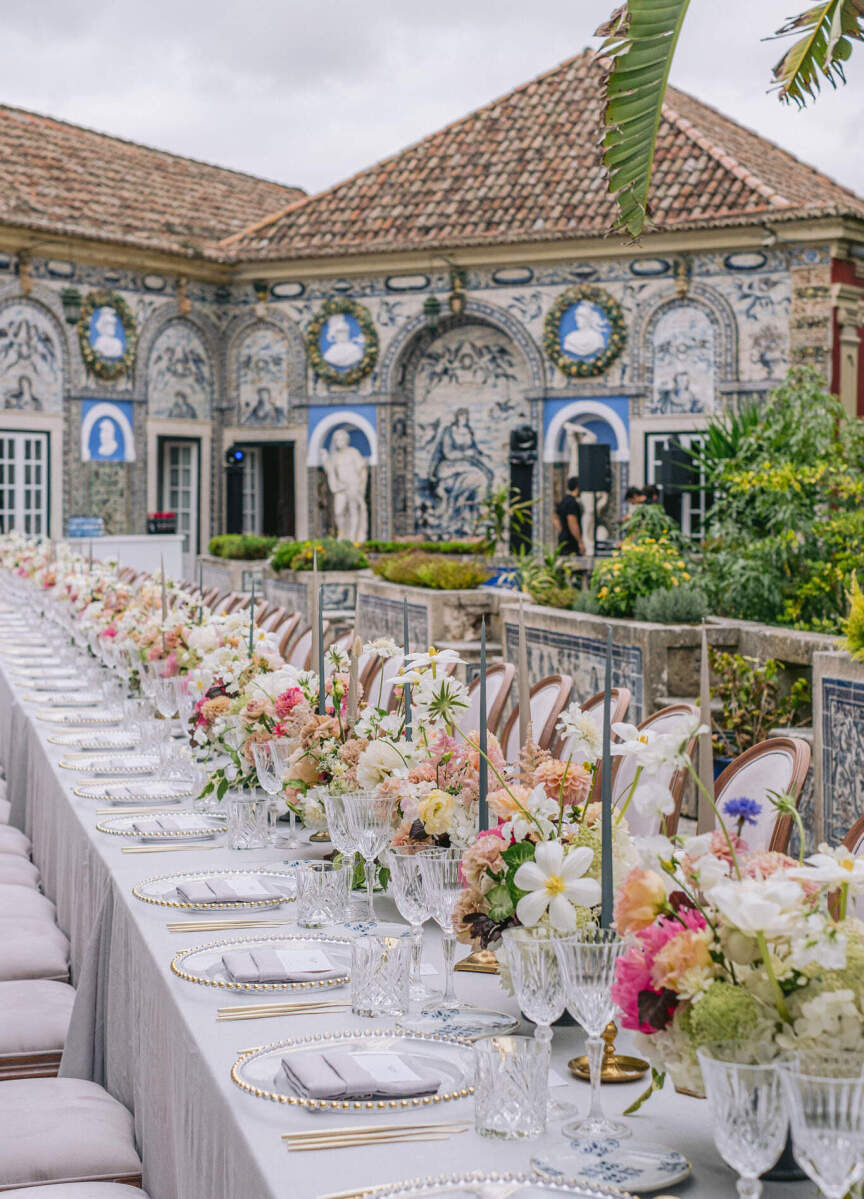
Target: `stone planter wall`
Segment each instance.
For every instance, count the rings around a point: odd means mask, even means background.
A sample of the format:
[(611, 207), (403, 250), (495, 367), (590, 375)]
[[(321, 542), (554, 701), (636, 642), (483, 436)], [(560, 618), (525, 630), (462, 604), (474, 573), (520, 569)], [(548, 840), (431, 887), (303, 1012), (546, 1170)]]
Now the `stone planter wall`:
[(199, 567), (205, 590), (216, 586), (222, 591), (249, 592), (254, 578), (256, 591), (260, 591), (262, 581), (271, 573), (268, 559), (255, 560), (231, 559), (206, 555), (202, 555), (197, 558), (195, 579), (197, 583)]
[(481, 618), (485, 614), (487, 621), (487, 637), (490, 655), (500, 648), (497, 616), (501, 596), (495, 589), (439, 590), (401, 585), (370, 576), (360, 580), (357, 599), (357, 630), (360, 637), (390, 636), (400, 644), (403, 640), (403, 603), (408, 600), (409, 637), (412, 648), (419, 650), (430, 646), (458, 648), (471, 658), (479, 647)]
[[(309, 623), (311, 609), (311, 585), (313, 576), (311, 571), (283, 571), (276, 573), (269, 570), (269, 576), (264, 583), (264, 595), (268, 602), (281, 605), (290, 613), (299, 612), (304, 622)], [(347, 620), (356, 608), (358, 584), (360, 580), (371, 576), (370, 571), (321, 571), (318, 577), (321, 585), (324, 615), (329, 619), (342, 617)]]
[(831, 844), (837, 844), (864, 810), (864, 663), (855, 661), (845, 652), (815, 653), (813, 660), (814, 720), (814, 767), (816, 795), (822, 798), (815, 810), (815, 841), (827, 840)]
[[(548, 674), (567, 673), (574, 678), (574, 695), (583, 699), (603, 689), (604, 681), (607, 626), (613, 627), (613, 685), (629, 688), (632, 695), (628, 718), (636, 723), (671, 700), (699, 695), (699, 625), (667, 625), (633, 621), (526, 604), (525, 619), (529, 670), (532, 684)], [(505, 659), (518, 665), (518, 603), (507, 597), (500, 604)], [(737, 634), (720, 625), (708, 629), (709, 643), (716, 648), (735, 649)]]

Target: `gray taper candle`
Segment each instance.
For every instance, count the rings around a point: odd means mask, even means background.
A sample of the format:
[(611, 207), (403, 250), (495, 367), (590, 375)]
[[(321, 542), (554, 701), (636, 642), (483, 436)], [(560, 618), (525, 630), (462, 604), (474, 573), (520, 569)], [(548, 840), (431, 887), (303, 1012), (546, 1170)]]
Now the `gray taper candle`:
[(601, 927), (608, 928), (612, 927), (614, 899), (613, 870), (611, 781), (611, 702), (612, 680), (612, 653), (613, 637), (612, 626), (607, 626), (603, 719), (601, 779)]
[(480, 758), (478, 770), (478, 820), (480, 831), (488, 828), (488, 765), (487, 696), (486, 629), (485, 614), (481, 619), (480, 664), (480, 677), (479, 738)]
[[(406, 682), (403, 686), (403, 696), (405, 719), (405, 736), (408, 741), (412, 741), (411, 704), (411, 686)], [(403, 632), (404, 660), (408, 657), (410, 650), (408, 619), (408, 605), (407, 596), (403, 600)]]

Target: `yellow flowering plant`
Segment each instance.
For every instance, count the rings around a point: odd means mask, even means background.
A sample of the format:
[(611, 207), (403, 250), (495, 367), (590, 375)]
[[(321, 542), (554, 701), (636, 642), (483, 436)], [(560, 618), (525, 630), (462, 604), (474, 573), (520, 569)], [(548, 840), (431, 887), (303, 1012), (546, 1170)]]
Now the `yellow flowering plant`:
[(693, 576), (680, 547), (669, 536), (651, 537), (626, 537), (620, 547), (612, 556), (597, 565), (592, 575), (591, 590), (596, 599), (600, 612), (608, 616), (626, 617), (632, 615), (637, 598), (662, 590), (670, 590), (690, 583)]

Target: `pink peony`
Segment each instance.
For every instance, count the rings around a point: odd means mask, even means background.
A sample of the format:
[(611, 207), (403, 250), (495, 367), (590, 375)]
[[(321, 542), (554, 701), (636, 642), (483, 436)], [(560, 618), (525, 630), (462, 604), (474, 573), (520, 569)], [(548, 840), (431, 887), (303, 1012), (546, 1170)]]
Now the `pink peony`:
[(663, 878), (655, 872), (636, 867), (628, 874), (615, 898), (614, 911), (615, 924), (619, 932), (625, 935), (639, 931), (652, 924), (666, 903), (666, 890)]
[(277, 696), (274, 702), (274, 708), (277, 718), (281, 719), (285, 717), (292, 711), (295, 706), (303, 700), (303, 693), (299, 687), (294, 687), (289, 689)]
[(463, 883), (469, 887), (479, 889), (482, 881), (487, 875), (487, 869), (497, 874), (503, 869), (504, 863), (501, 852), (507, 847), (498, 829), (489, 829), (481, 832), (473, 843), (467, 847), (462, 856), (460, 871)]
[(636, 934), (636, 941), (618, 960), (611, 995), (622, 1014), (622, 1027), (648, 1034), (656, 1032), (656, 1028), (640, 1019), (639, 1010), (639, 996), (643, 991), (658, 996), (662, 992), (652, 984), (652, 973), (656, 956), (667, 943), (683, 932), (703, 931), (707, 925), (701, 913), (692, 909), (682, 909), (676, 918), (662, 916), (649, 926)]

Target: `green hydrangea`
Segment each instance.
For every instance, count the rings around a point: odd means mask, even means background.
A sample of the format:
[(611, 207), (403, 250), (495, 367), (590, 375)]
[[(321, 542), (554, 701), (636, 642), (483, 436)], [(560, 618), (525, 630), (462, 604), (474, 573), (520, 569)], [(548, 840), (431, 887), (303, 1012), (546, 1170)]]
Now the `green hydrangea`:
[(576, 834), (567, 839), (572, 847), (587, 847), (593, 851), (593, 857), (590, 865), (584, 876), (599, 880), (601, 871), (602, 849), (602, 839), (600, 821), (590, 825), (586, 821), (575, 828), (570, 829)]
[(693, 1003), (682, 1024), (695, 1048), (716, 1042), (744, 1040), (752, 1035), (760, 1021), (760, 1010), (757, 1000), (748, 992), (742, 988), (724, 980), (715, 980)]

